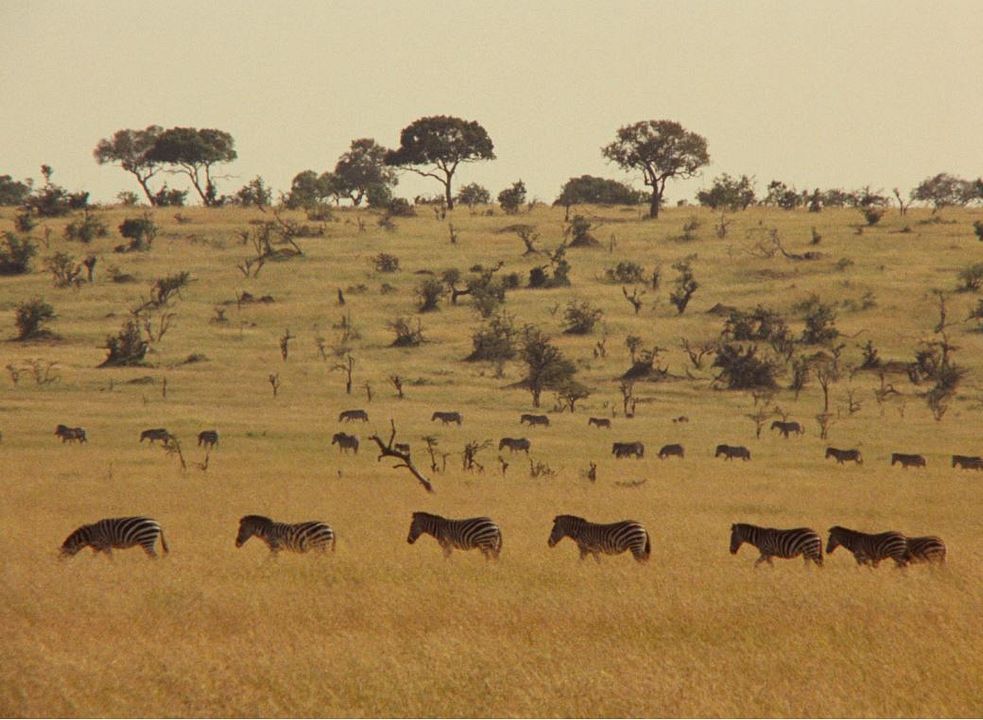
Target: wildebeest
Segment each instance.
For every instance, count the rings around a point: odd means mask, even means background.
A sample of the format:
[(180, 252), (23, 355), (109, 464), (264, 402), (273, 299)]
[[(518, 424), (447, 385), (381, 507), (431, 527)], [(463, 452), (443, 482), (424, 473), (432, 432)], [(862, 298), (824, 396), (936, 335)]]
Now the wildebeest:
[(671, 456), (677, 456), (683, 459), (684, 455), (684, 447), (680, 444), (667, 444), (662, 447), (659, 452), (658, 455), (661, 460)]
[(151, 429), (147, 429), (141, 432), (140, 441), (142, 443), (144, 439), (149, 440), (151, 445), (158, 440), (164, 443), (167, 443), (171, 437), (170, 433), (164, 428), (155, 428)]
[(549, 426), (550, 422), (549, 417), (545, 415), (522, 414), (520, 418), (520, 424), (528, 423), (531, 426), (538, 425)]
[(891, 466), (900, 463), (902, 468), (906, 469), (911, 466), (916, 467), (926, 467), (926, 462), (923, 456), (916, 454), (892, 453), (891, 460)]
[(611, 428), (611, 423), (610, 419), (602, 418), (590, 417), (588, 420), (588, 426), (595, 426), (598, 428)]
[(69, 441), (76, 441), (80, 443), (84, 443), (87, 442), (86, 433), (84, 429), (80, 427), (71, 428), (60, 423), (56, 428), (54, 434), (62, 439), (63, 444)]
[(207, 449), (214, 447), (218, 443), (219, 439), (217, 431), (213, 430), (203, 430), (198, 435), (198, 447), (203, 446)]
[(827, 446), (824, 460), (831, 457), (835, 458), (838, 464), (844, 464), (845, 461), (853, 461), (857, 464), (863, 464), (863, 460), (860, 451), (857, 449), (843, 450)]
[(788, 440), (790, 433), (794, 433), (798, 435), (804, 434), (804, 430), (798, 422), (792, 421), (783, 421), (775, 420), (771, 426), (771, 430), (778, 429), (783, 436)]
[(357, 436), (347, 434), (343, 432), (338, 432), (333, 435), (331, 443), (332, 445), (337, 444), (339, 447), (339, 451), (346, 452), (349, 450), (354, 450), (355, 454), (358, 454), (359, 440)]
[(367, 423), (369, 419), (366, 411), (359, 409), (342, 411), (339, 415), (339, 421), (350, 422), (356, 420), (360, 420)]
[(730, 460), (736, 457), (747, 461), (751, 459), (751, 453), (746, 447), (740, 446), (730, 446), (723, 444), (716, 446), (715, 457), (724, 456), (725, 460)]
[(438, 411), (433, 413), (431, 418), (431, 422), (439, 420), (444, 424), (456, 423), (459, 427), (462, 423), (463, 418), (459, 412), (442, 412)]
[(612, 453), (617, 458), (622, 458), (634, 455), (638, 460), (644, 456), (644, 445), (640, 442), (636, 441), (634, 442), (614, 442), (612, 448)]
[(498, 449), (501, 450), (507, 447), (510, 451), (512, 453), (519, 451), (525, 451), (528, 455), (531, 445), (529, 440), (525, 438), (506, 438), (501, 439)]
[(952, 468), (958, 467), (964, 469), (983, 470), (983, 459), (979, 456), (970, 456), (952, 455)]

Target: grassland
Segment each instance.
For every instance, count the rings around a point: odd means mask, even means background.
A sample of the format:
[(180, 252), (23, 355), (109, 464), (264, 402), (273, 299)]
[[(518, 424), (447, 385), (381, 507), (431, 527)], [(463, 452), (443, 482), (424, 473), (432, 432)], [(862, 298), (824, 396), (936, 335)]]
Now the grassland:
[[(524, 276), (539, 263), (504, 226), (519, 222), (536, 225), (543, 248), (562, 241), (563, 211), (539, 207), (517, 218), (453, 211), (458, 244), (428, 209), (384, 232), (367, 212), (340, 211), (321, 237), (298, 240), (305, 254), (245, 279), (235, 265), (250, 253), (236, 234), (270, 218), (253, 209), (181, 210), (188, 223), (156, 210), (161, 232), (149, 253), (113, 254), (118, 224), (133, 210), (97, 210), (114, 233), (86, 247), (62, 239), (63, 221), (49, 221), (50, 242), (40, 253), (98, 254), (95, 283), (57, 290), (37, 260), (32, 274), (0, 279), (3, 365), (56, 362), (57, 383), (38, 385), (27, 371), (0, 379), (0, 588), (0, 715), (7, 716), (445, 716), (981, 716), (983, 564), (982, 475), (949, 468), (949, 454), (983, 454), (983, 335), (962, 321), (949, 332), (967, 376), (940, 423), (902, 374), (887, 377), (903, 395), (878, 405), (875, 374), (846, 375), (831, 388), (837, 416), (828, 444), (863, 449), (863, 467), (825, 463), (814, 417), (823, 403), (814, 382), (797, 398), (784, 390), (774, 400), (808, 427), (803, 438), (755, 437), (750, 395), (711, 388), (712, 371), (691, 369), (678, 340), (716, 337), (723, 320), (705, 312), (717, 302), (748, 309), (760, 303), (784, 313), (797, 333), (803, 325), (790, 308), (813, 293), (838, 306), (844, 364), (859, 365), (861, 343), (873, 339), (883, 359), (909, 360), (939, 319), (934, 289), (954, 290), (958, 271), (978, 260), (981, 248), (970, 227), (982, 210), (892, 213), (863, 232), (857, 211), (794, 212), (754, 209), (734, 215), (726, 237), (715, 237), (716, 215), (696, 208), (671, 209), (657, 222), (643, 221), (635, 209), (586, 208), (602, 247), (570, 250), (570, 288), (510, 291), (506, 308), (551, 333), (594, 393), (572, 413), (551, 413), (551, 428), (519, 428), (518, 415), (532, 410), (518, 363), (496, 368), (464, 362), (477, 321), (467, 299), (420, 317), (428, 343), (415, 349), (392, 349), (388, 320), (414, 314), (415, 271), (495, 265)], [(728, 554), (729, 525), (739, 521), (779, 527), (841, 525), (943, 536), (951, 549), (948, 567), (862, 570), (840, 549), (818, 570), (793, 560), (754, 570), (754, 549)], [(156, 278), (186, 269), (195, 278), (171, 307), (175, 323), (140, 368), (99, 369), (105, 345)], [(162, 523), (172, 552), (158, 563), (133, 550), (59, 561), (56, 550), (72, 529), (101, 517), (146, 513)], [(568, 512), (599, 521), (639, 519), (653, 535), (652, 561), (643, 567), (626, 555), (581, 563), (570, 541), (546, 548), (552, 517)], [(460, 552), (445, 561), (430, 538), (406, 545), (410, 513), (419, 509), (454, 517), (490, 514), (503, 528), (504, 551), (498, 563)], [(287, 521), (326, 519), (340, 537), (333, 557), (270, 555), (257, 540), (235, 549), (236, 520), (249, 512)], [(682, 379), (639, 385), (636, 418), (614, 417), (612, 431), (587, 428), (586, 417), (621, 410), (616, 378), (630, 366), (624, 340), (628, 333), (666, 349), (659, 362)], [(388, 433), (390, 418), (423, 466), (422, 435), (434, 434), (450, 457), (430, 496), (404, 471), (376, 461), (366, 436)], [(485, 473), (464, 473), (458, 455), (466, 442), (524, 435), (533, 440), (532, 456), (555, 469), (555, 477), (532, 477), (518, 456), (503, 478), (493, 448), (479, 454)], [(637, 317), (603, 271), (624, 259), (663, 269), (663, 282)], [(55, 306), (57, 341), (12, 342), (14, 305), (36, 295)], [(314, 343), (338, 344), (340, 317), (348, 311), (357, 330), (353, 395)], [(329, 443), (340, 410), (359, 407), (369, 412), (359, 456), (340, 455)], [(566, 303), (587, 299), (604, 310), (603, 329), (585, 338), (560, 334)], [(682, 317), (667, 301), (674, 261), (690, 255), (700, 287)], [(190, 467), (137, 440), (142, 429), (164, 426), (181, 439)], [(789, 252), (821, 251), (822, 259), (798, 262), (751, 252), (774, 228)], [(643, 440), (650, 450), (642, 461), (611, 459), (611, 440)], [(711, 456), (717, 442), (748, 445), (754, 460), (728, 463)], [(205, 471), (193, 436), (208, 427), (222, 434)], [(52, 433), (58, 422), (87, 428), (88, 445), (63, 445)], [(928, 468), (905, 471), (887, 465), (893, 451), (920, 452)], [(954, 292), (948, 301), (951, 320), (963, 320), (978, 297)], [(382, 251), (399, 256), (400, 273), (377, 274), (370, 259)], [(686, 460), (658, 461), (654, 451), (669, 441), (686, 445)], [(431, 425), (433, 410), (460, 410), (462, 428)], [(273, 304), (235, 304), (240, 292), (274, 296)], [(131, 285), (109, 281), (110, 265), (137, 278)], [(398, 401), (387, 377), (405, 377), (405, 399)], [(842, 410), (850, 389), (863, 405), (853, 416)], [(290, 329), (290, 359), (282, 360), (277, 341)], [(702, 223), (688, 242), (679, 239), (692, 216)], [(13, 228), (13, 211), (0, 210), (0, 231)], [(591, 460), (599, 466), (595, 484), (582, 476)], [(273, 372), (282, 380), (276, 399), (267, 380)], [(345, 308), (337, 306), (336, 289), (347, 289)], [(606, 358), (592, 353), (606, 334)], [(823, 241), (808, 247), (813, 226)]]

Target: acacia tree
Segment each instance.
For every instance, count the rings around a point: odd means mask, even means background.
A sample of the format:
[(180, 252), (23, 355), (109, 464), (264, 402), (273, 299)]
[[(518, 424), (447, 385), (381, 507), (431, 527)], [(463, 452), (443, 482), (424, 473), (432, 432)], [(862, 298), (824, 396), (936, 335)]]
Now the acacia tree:
[(299, 173), (292, 179), (291, 188), (285, 199), (285, 206), (290, 209), (304, 208), (311, 209), (326, 202), (335, 195), (335, 179), (333, 174), (328, 172), (318, 175), (314, 170), (306, 170)]
[(965, 206), (978, 196), (977, 186), (973, 182), (959, 178), (947, 173), (941, 173), (924, 180), (911, 192), (911, 200), (932, 203), (934, 213), (947, 206)]
[(460, 163), (495, 159), (492, 142), (486, 130), (477, 122), (449, 116), (432, 116), (416, 120), (401, 131), (399, 148), (386, 152), (385, 165), (405, 168), (422, 176), (435, 178), (444, 186), (446, 207), (451, 210), (455, 204), (451, 188), (452, 178)]
[(378, 144), (371, 137), (353, 140), (349, 150), (338, 159), (333, 174), (333, 190), (338, 196), (350, 199), (355, 206), (359, 206), (366, 195), (382, 187), (388, 190), (398, 182), (396, 171), (385, 164), (386, 148)]
[(175, 166), (175, 172), (187, 175), (206, 206), (215, 206), (218, 202), (217, 190), (212, 178), (212, 167), (219, 163), (234, 161), (238, 157), (234, 147), (234, 140), (230, 134), (222, 130), (176, 127), (161, 132), (148, 155), (148, 159), (154, 162)]
[(617, 140), (602, 148), (602, 153), (608, 160), (616, 163), (625, 170), (642, 171), (644, 183), (652, 188), (650, 200), (650, 218), (657, 218), (663, 197), (666, 183), (670, 177), (684, 179), (695, 176), (700, 168), (709, 163), (706, 138), (686, 130), (677, 122), (666, 120), (649, 120), (622, 127), (617, 132)]
[(156, 195), (151, 192), (148, 182), (160, 170), (159, 161), (155, 160), (151, 154), (162, 131), (160, 126), (152, 125), (143, 130), (123, 129), (119, 130), (110, 138), (100, 140), (93, 152), (97, 164), (118, 163), (123, 170), (132, 174), (138, 182), (151, 206), (157, 205)]
[(540, 397), (543, 390), (550, 389), (562, 391), (570, 386), (577, 369), (573, 362), (563, 356), (561, 352), (539, 328), (530, 325), (524, 331), (520, 349), (520, 358), (527, 367), (527, 376), (517, 385), (530, 391), (534, 407), (540, 407)]

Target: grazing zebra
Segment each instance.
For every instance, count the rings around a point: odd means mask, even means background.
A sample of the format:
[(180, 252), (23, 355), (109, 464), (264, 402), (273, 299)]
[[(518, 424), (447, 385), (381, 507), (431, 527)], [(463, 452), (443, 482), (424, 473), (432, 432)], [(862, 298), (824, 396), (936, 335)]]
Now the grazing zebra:
[(502, 548), (502, 536), (500, 528), (488, 517), (483, 517), (455, 520), (424, 512), (413, 512), (407, 540), (411, 545), (423, 534), (428, 534), (434, 537), (442, 548), (444, 557), (449, 557), (454, 549), (464, 550), (479, 549), (487, 560), (498, 559)]
[(908, 547), (907, 560), (911, 563), (923, 562), (944, 564), (946, 562), (947, 550), (946, 546), (943, 540), (937, 536), (908, 537)]
[(84, 443), (87, 442), (86, 431), (80, 427), (68, 427), (60, 423), (56, 428), (54, 434), (62, 439), (63, 444), (70, 441), (76, 441), (80, 443)]
[(332, 445), (337, 444), (339, 447), (339, 451), (346, 452), (353, 450), (357, 455), (359, 446), (359, 438), (356, 436), (347, 434), (342, 432), (338, 432), (333, 435), (331, 443)]
[(551, 424), (548, 416), (544, 415), (522, 414), (520, 417), (520, 424), (528, 423), (530, 426), (539, 425), (548, 426)]
[(625, 442), (627, 443), (617, 442), (613, 443), (612, 452), (616, 458), (622, 458), (634, 455), (638, 460), (644, 456), (644, 444), (637, 441), (635, 442)]
[(835, 458), (838, 464), (844, 464), (845, 461), (853, 461), (857, 464), (863, 464), (863, 460), (860, 451), (857, 449), (843, 450), (830, 447), (827, 447), (824, 460), (831, 457)]
[(798, 422), (792, 421), (787, 422), (776, 420), (771, 424), (771, 430), (778, 429), (783, 436), (788, 440), (790, 433), (794, 433), (798, 435), (804, 434), (804, 430)]
[(431, 422), (439, 420), (446, 425), (451, 423), (455, 423), (459, 426), (461, 425), (463, 420), (462, 415), (458, 412), (442, 412), (438, 411), (433, 413), (431, 418)]
[(661, 460), (671, 456), (677, 456), (684, 459), (684, 447), (680, 444), (667, 444), (661, 448), (658, 455)]
[(219, 439), (217, 431), (213, 430), (206, 430), (198, 433), (198, 447), (204, 446), (207, 449), (214, 447), (218, 443)]
[(823, 563), (822, 542), (820, 535), (810, 528), (778, 529), (761, 527), (743, 522), (731, 525), (730, 553), (735, 555), (743, 543), (749, 543), (759, 550), (760, 556), (755, 563), (755, 568), (764, 561), (773, 566), (772, 557), (792, 558), (802, 555), (807, 566), (810, 560), (822, 568)]
[(976, 456), (970, 456), (952, 455), (952, 467), (954, 468), (958, 466), (963, 469), (983, 470), (983, 458)]
[(141, 432), (140, 439), (141, 444), (146, 438), (152, 444), (158, 440), (166, 444), (171, 438), (170, 432), (163, 428), (156, 428), (152, 429), (148, 429)]
[(112, 548), (124, 549), (140, 545), (149, 557), (156, 558), (155, 545), (159, 537), (164, 555), (169, 552), (162, 530), (158, 522), (146, 517), (106, 518), (95, 523), (81, 526), (69, 535), (60, 548), (60, 554), (64, 557), (73, 556), (86, 546), (91, 547), (95, 553), (104, 552), (112, 558)]
[(356, 420), (360, 420), (367, 423), (369, 419), (366, 411), (359, 409), (342, 411), (339, 415), (339, 421), (350, 422)]
[(724, 456), (725, 460), (730, 460), (736, 457), (742, 458), (745, 462), (751, 460), (751, 453), (746, 447), (740, 446), (730, 446), (723, 444), (716, 446), (715, 457)]
[(910, 467), (926, 467), (926, 462), (923, 456), (916, 454), (892, 453), (891, 460), (891, 465), (893, 466), (899, 462), (904, 470)]
[(908, 540), (902, 533), (895, 531), (889, 531), (877, 534), (870, 534), (852, 530), (839, 526), (835, 526), (829, 529), (829, 539), (826, 550), (827, 554), (831, 554), (835, 548), (841, 545), (853, 553), (858, 565), (869, 564), (875, 569), (883, 559), (889, 558), (893, 559), (898, 567), (905, 567), (908, 562)]
[(612, 427), (610, 419), (604, 418), (590, 417), (588, 420), (588, 426), (594, 426), (598, 428), (606, 428), (610, 429)]
[(651, 544), (649, 536), (644, 526), (637, 522), (629, 520), (608, 524), (598, 524), (589, 522), (583, 518), (571, 515), (559, 515), (554, 518), (554, 524), (548, 542), (548, 547), (553, 547), (565, 537), (570, 537), (578, 546), (581, 561), (590, 553), (600, 563), (600, 553), (611, 554), (619, 554), (629, 550), (637, 562), (646, 562), (651, 556)]
[(507, 447), (512, 454), (518, 451), (523, 451), (528, 455), (531, 445), (530, 439), (522, 438), (501, 438), (498, 449), (501, 450)]
[(264, 541), (273, 554), (283, 550), (301, 553), (313, 550), (323, 553), (329, 549), (334, 551), (336, 538), (333, 529), (326, 523), (319, 521), (310, 521), (293, 524), (275, 522), (268, 517), (256, 515), (248, 515), (241, 518), (235, 544), (238, 549), (251, 537), (255, 536)]

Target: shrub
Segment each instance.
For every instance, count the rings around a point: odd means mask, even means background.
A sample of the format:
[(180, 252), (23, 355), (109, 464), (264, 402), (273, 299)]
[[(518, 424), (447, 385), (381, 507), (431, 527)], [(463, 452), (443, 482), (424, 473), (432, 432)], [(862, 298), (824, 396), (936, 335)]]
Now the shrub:
[(73, 286), (78, 287), (82, 282), (81, 276), (83, 268), (82, 264), (76, 262), (74, 258), (65, 252), (58, 252), (44, 260), (44, 265), (45, 269), (52, 273), (55, 287), (63, 288)]
[(107, 357), (99, 367), (139, 366), (144, 364), (144, 358), (149, 348), (148, 344), (142, 337), (136, 320), (132, 318), (126, 321), (117, 335), (107, 337), (105, 348), (109, 353)]
[(460, 188), (456, 198), (457, 203), (466, 205), (470, 207), (479, 204), (486, 204), (490, 203), (491, 197), (489, 191), (482, 186), (476, 183), (471, 183)]
[(407, 199), (400, 197), (395, 197), (391, 199), (386, 208), (386, 213), (392, 217), (414, 217), (417, 213), (413, 206)]
[(973, 224), (974, 231), (977, 237), (977, 239), (983, 242), (983, 221), (977, 219)]
[(755, 203), (754, 179), (742, 174), (741, 179), (735, 179), (725, 173), (713, 180), (713, 184), (710, 190), (702, 190), (697, 193), (696, 198), (700, 205), (716, 209), (743, 210)]
[(572, 238), (569, 244), (572, 247), (584, 247), (595, 246), (599, 244), (590, 232), (593, 224), (581, 215), (575, 215), (570, 222), (569, 229)]
[(564, 314), (566, 325), (563, 332), (567, 334), (583, 335), (592, 332), (593, 328), (603, 315), (603, 311), (593, 306), (587, 301), (578, 302), (574, 301), (568, 304)]
[(427, 278), (415, 289), (419, 300), (418, 311), (422, 313), (434, 311), (438, 309), (439, 302), (446, 293), (446, 288), (443, 282), (435, 278)]
[(187, 190), (171, 189), (166, 184), (153, 196), (154, 200), (153, 204), (157, 207), (184, 207), (188, 191)]
[(245, 207), (254, 206), (259, 207), (271, 205), (272, 192), (265, 184), (263, 178), (257, 175), (256, 177), (237, 191), (234, 197), (236, 204)]
[(815, 302), (807, 312), (805, 318), (806, 325), (802, 337), (802, 342), (808, 345), (829, 343), (840, 335), (834, 325), (836, 317), (836, 313), (832, 305)]
[(776, 386), (775, 376), (776, 370), (776, 365), (774, 361), (768, 358), (759, 357), (757, 353), (757, 346), (753, 344), (746, 347), (739, 344), (722, 344), (718, 350), (712, 366), (722, 370), (716, 379), (724, 381), (728, 389), (739, 389), (772, 388)]
[(10, 232), (5, 232), (3, 242), (0, 246), (0, 275), (15, 275), (29, 272), (30, 261), (37, 251), (36, 245), (28, 238), (22, 238)]
[(577, 178), (571, 178), (564, 184), (559, 195), (553, 204), (568, 207), (572, 205), (589, 203), (598, 204), (605, 204), (636, 205), (646, 201), (649, 197), (643, 192), (637, 191), (630, 187), (617, 181), (588, 175), (584, 175)]
[(81, 219), (73, 221), (66, 226), (64, 232), (65, 238), (68, 240), (81, 242), (87, 244), (98, 237), (105, 237), (108, 233), (108, 229), (105, 223), (93, 215), (86, 211)]
[(678, 274), (676, 281), (676, 287), (670, 294), (669, 300), (677, 309), (678, 314), (683, 314), (692, 296), (698, 288), (699, 284), (694, 277), (689, 258), (673, 263), (672, 268), (676, 270)]
[(526, 189), (523, 181), (519, 180), (510, 187), (500, 192), (497, 199), (505, 213), (509, 214), (516, 214), (526, 198)]
[(961, 283), (958, 289), (963, 292), (978, 292), (983, 285), (983, 263), (977, 263), (960, 271), (958, 277)]
[(415, 347), (421, 344), (424, 340), (421, 323), (418, 321), (415, 329), (408, 318), (400, 317), (386, 324), (396, 335), (395, 339), (391, 344), (392, 347)]
[(49, 166), (43, 164), (41, 169), (45, 179), (45, 185), (38, 191), (27, 198), (24, 202), (25, 207), (43, 217), (56, 217), (66, 215), (73, 210), (83, 209), (87, 207), (88, 201), (88, 192), (70, 193), (62, 187), (52, 183), (51, 178), (54, 170)]
[(15, 324), (18, 330), (17, 340), (21, 341), (43, 337), (50, 336), (50, 332), (42, 326), (56, 317), (53, 307), (41, 298), (34, 299), (18, 303), (15, 308)]
[(139, 204), (139, 197), (136, 193), (126, 190), (128, 191), (122, 191), (117, 194), (116, 198), (120, 205), (127, 207), (133, 207)]
[(645, 282), (645, 272), (642, 266), (632, 261), (620, 261), (616, 267), (605, 270), (605, 274), (608, 280), (620, 284), (633, 284)]
[(885, 209), (877, 206), (871, 205), (860, 208), (860, 210), (869, 226), (874, 226), (879, 222), (885, 213)]
[(126, 250), (142, 251), (149, 250), (156, 236), (159, 229), (148, 212), (140, 218), (126, 218), (119, 226), (119, 231), (122, 236), (131, 240)]
[(14, 180), (11, 175), (0, 175), (0, 206), (17, 206), (21, 205), (26, 201), (30, 194), (31, 188), (30, 184)]
[(394, 255), (386, 253), (380, 253), (373, 258), (374, 267), (377, 272), (393, 273), (399, 271), (399, 258)]
[(492, 316), (480, 327), (471, 336), (473, 347), (472, 353), (465, 358), (468, 361), (505, 361), (513, 359), (516, 355), (516, 331), (513, 318), (503, 311)]

